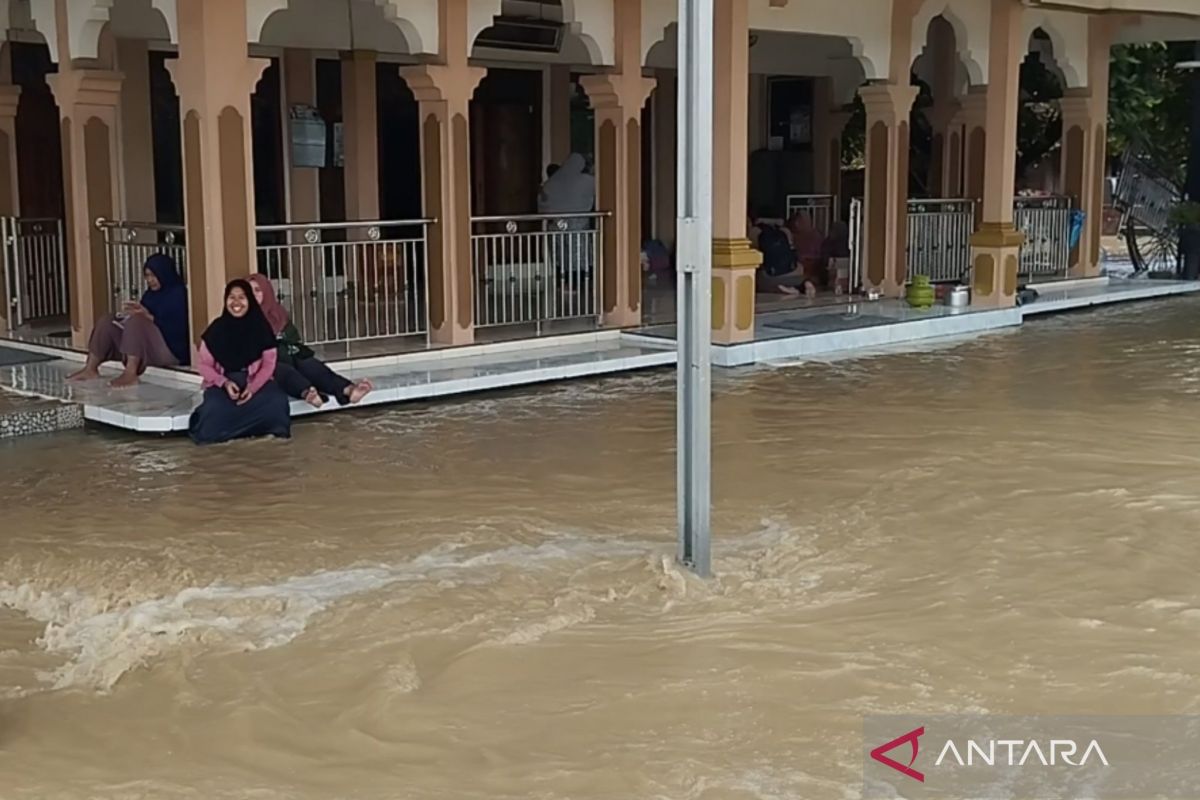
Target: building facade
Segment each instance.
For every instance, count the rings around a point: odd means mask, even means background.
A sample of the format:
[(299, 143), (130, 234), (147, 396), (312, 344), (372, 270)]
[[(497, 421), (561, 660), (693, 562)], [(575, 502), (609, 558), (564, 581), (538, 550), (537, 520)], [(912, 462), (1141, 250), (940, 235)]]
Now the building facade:
[[(62, 224), (62, 285), (43, 290), (62, 299), (78, 344), (94, 322), (136, 289), (141, 258), (154, 249), (177, 255), (191, 290), (193, 333), (220, 312), (225, 282), (257, 270), (273, 277), (312, 341), (422, 337), (436, 345), (470, 344), (486, 326), (536, 325), (578, 318), (626, 328), (645, 321), (648, 298), (641, 244), (651, 237), (671, 246), (675, 221), (676, 0), (5, 0), (0, 9), (9, 29), (0, 64), (0, 215), (20, 226)], [(914, 269), (909, 212), (915, 119), (929, 142), (923, 174), (926, 198), (969, 202), (962, 242), (977, 305), (1014, 304), (1024, 237), (1014, 221), (1021, 63), (1039, 57), (1061, 82), (1063, 134), (1054, 180), (1087, 219), (1063, 271), (1078, 277), (1099, 273), (1110, 49), (1117, 42), (1200, 38), (1200, 7), (1191, 0), (911, 0), (716, 0), (714, 129), (713, 340), (733, 343), (753, 336), (759, 256), (747, 237), (748, 208), (801, 209), (850, 222), (863, 285), (897, 297)], [(565, 163), (574, 151), (589, 157), (597, 201), (593, 214), (539, 214), (539, 188), (547, 165)], [(857, 107), (862, 119), (862, 180), (843, 170), (842, 139)], [(35, 278), (9, 273), (9, 295), (21, 295)]]

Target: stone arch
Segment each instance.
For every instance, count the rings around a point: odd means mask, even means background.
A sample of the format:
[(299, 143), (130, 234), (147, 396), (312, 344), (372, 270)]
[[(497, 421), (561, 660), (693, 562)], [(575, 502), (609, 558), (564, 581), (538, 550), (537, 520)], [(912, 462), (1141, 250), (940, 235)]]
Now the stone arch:
[(269, 19), (274, 15), (280, 12), (286, 12), (289, 7), (289, 0), (247, 0), (246, 14), (247, 20), (247, 42), (259, 42)]
[(615, 22), (613, 0), (561, 0), (563, 23), (567, 27), (570, 36), (578, 40), (589, 56), (589, 63), (593, 65), (611, 65), (615, 63)]
[(1027, 9), (1022, 19), (1024, 37), (1031, 42), (1039, 30), (1046, 36), (1051, 45), (1052, 62), (1047, 59), (1045, 50), (1038, 51), (1046, 66), (1058, 74), (1064, 89), (1086, 86), (1088, 47), (1089, 40), (1088, 19), (1085, 15), (1075, 15), (1054, 11)]
[(385, 53), (413, 54), (423, 52), (431, 44), (436, 48), (437, 36), (436, 3), (431, 10), (424, 1), (405, 4), (402, 17), (398, 5), (391, 0), (344, 0), (335, 3), (328, 0), (286, 0), (280, 9), (276, 0), (271, 0), (273, 7), (259, 2), (252, 20), (248, 8), (248, 40), (266, 45), (304, 47), (315, 49), (359, 49)]
[(1065, 71), (1057, 56), (1053, 37), (1041, 27), (1036, 27), (1031, 31), (1027, 40), (1027, 49), (1026, 58), (1032, 57), (1041, 61), (1043, 65), (1057, 80), (1061, 88), (1065, 90), (1068, 86), (1068, 79)]
[(112, 9), (109, 22), (109, 28), (116, 37), (157, 41), (177, 42), (177, 20), (175, 0), (117, 0)]
[(988, 33), (990, 23), (986, 4), (971, 4), (953, 0), (927, 0), (913, 19), (911, 63), (916, 61), (928, 48), (930, 29), (939, 18), (949, 25), (953, 33), (958, 60), (965, 71), (970, 85), (983, 84), (987, 82), (986, 68), (989, 50)]
[(468, 11), (468, 27), (467, 46), (469, 51), (473, 48), (475, 40), (483, 31), (492, 26), (495, 17), (502, 13), (502, 0), (470, 0)]

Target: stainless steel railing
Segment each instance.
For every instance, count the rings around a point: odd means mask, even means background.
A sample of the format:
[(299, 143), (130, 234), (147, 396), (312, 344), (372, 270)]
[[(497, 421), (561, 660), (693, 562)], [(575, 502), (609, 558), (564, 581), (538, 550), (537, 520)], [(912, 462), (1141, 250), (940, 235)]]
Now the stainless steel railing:
[(69, 283), (68, 266), (65, 256), (63, 221), (58, 219), (0, 217), (0, 238), (3, 242), (4, 278), (10, 325), (15, 328), (37, 321), (65, 317), (69, 314), (68, 287)]
[(108, 220), (100, 217), (94, 224), (104, 235), (107, 277), (110, 290), (110, 313), (116, 313), (126, 301), (139, 299), (145, 288), (144, 267), (146, 261), (151, 255), (164, 254), (175, 260), (181, 280), (187, 282), (187, 252), (184, 226), (144, 222)]
[(258, 226), (257, 269), (274, 283), (280, 302), (288, 308), (294, 324), (308, 344), (326, 344), (424, 335), (428, 341), (427, 231), (432, 219), (416, 219)]
[(860, 290), (864, 285), (862, 254), (863, 202), (862, 198), (854, 198), (850, 200), (848, 225), (849, 229), (850, 264), (850, 283), (848, 287), (849, 292), (854, 293)]
[(925, 199), (907, 201), (908, 230), (907, 235), (908, 275), (928, 275), (933, 282), (958, 281), (970, 268), (970, 239), (975, 227), (974, 201), (961, 199)]
[(837, 216), (837, 196), (830, 194), (791, 194), (786, 197), (786, 219), (790, 220), (794, 214), (803, 212), (808, 214), (812, 221), (815, 228), (823, 234), (828, 235)]
[(472, 218), (472, 262), (475, 291), (475, 323), (477, 327), (535, 324), (540, 332), (542, 323), (557, 320), (599, 317), (603, 259), (602, 246), (607, 213), (495, 216)]
[(1070, 265), (1070, 238), (1072, 211), (1072, 199), (1062, 196), (1045, 196), (1041, 197), (1017, 197), (1014, 202), (1014, 226), (1026, 236), (1026, 240), (1020, 251), (1020, 273), (1024, 275), (1067, 275)]

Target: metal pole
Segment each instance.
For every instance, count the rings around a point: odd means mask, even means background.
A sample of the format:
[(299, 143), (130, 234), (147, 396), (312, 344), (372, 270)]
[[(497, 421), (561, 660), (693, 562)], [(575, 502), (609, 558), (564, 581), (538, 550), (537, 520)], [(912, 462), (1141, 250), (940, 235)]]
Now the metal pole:
[(711, 574), (710, 533), (711, 478), (710, 470), (711, 412), (711, 259), (713, 127), (713, 0), (679, 0), (678, 12), (678, 182), (677, 259), (678, 264), (677, 325), (678, 355), (677, 476), (679, 562), (704, 578)]

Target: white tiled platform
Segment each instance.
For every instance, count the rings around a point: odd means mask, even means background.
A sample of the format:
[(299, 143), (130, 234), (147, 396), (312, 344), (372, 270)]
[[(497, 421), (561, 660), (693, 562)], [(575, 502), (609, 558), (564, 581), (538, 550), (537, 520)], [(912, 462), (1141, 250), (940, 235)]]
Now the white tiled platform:
[[(624, 342), (617, 331), (567, 336), (558, 341), (511, 343), (429, 354), (383, 357), (336, 364), (338, 370), (351, 378), (370, 378), (377, 388), (363, 402), (354, 408), (488, 390), (668, 365), (675, 363), (675, 351), (662, 343), (651, 345)], [(184, 372), (156, 370), (144, 377), (139, 387), (123, 390), (110, 389), (106, 380), (71, 384), (64, 378), (79, 366), (79, 361), (69, 359), (0, 368), (0, 386), (22, 394), (66, 400), (82, 404), (86, 419), (142, 433), (166, 433), (186, 430), (190, 413), (201, 398), (199, 376)], [(292, 401), (292, 416), (331, 412), (341, 407), (330, 401), (319, 411), (300, 401)], [(118, 372), (112, 367), (107, 374), (115, 376)]]
[[(918, 311), (897, 300), (845, 303), (839, 305), (759, 314), (753, 342), (713, 348), (713, 364), (725, 367), (807, 357), (979, 333), (1022, 324), (1026, 317), (1090, 306), (1200, 292), (1200, 282), (1103, 279), (1038, 286), (1039, 299), (1018, 308), (997, 310), (936, 307)], [(370, 377), (377, 388), (359, 407), (423, 399), (675, 364), (674, 326), (653, 326), (633, 332), (600, 331), (539, 340), (525, 340), (338, 362), (333, 366), (351, 378)], [(199, 400), (199, 376), (179, 370), (150, 370), (137, 388), (114, 391), (104, 380), (82, 384), (66, 383), (65, 376), (79, 367), (83, 354), (36, 344), (7, 341), (7, 345), (55, 355), (61, 360), (0, 368), (0, 387), (24, 394), (81, 403), (87, 419), (138, 432), (161, 433), (185, 430), (191, 411)], [(292, 401), (293, 415), (299, 416), (347, 408), (330, 402), (319, 412), (300, 401)]]
[[(860, 301), (828, 306), (765, 313), (757, 315), (754, 340), (736, 345), (714, 347), (713, 363), (727, 368), (771, 361), (820, 356), (837, 352), (871, 349), (932, 339), (970, 335), (1020, 325), (1026, 317), (1098, 305), (1171, 296), (1200, 291), (1200, 282), (1098, 278), (1037, 285), (1038, 299), (1017, 308), (993, 310), (972, 308), (954, 309), (941, 305), (918, 311), (900, 300)], [(627, 337), (634, 342), (675, 341), (674, 325), (648, 326)]]
[(1020, 308), (1023, 317), (1089, 307), (1099, 305), (1172, 296), (1200, 291), (1200, 282), (1147, 279), (1114, 279), (1090, 282), (1083, 282), (1073, 285), (1042, 284), (1036, 288), (1040, 295), (1037, 300)]
[[(841, 305), (773, 312), (759, 315), (756, 319), (755, 340), (739, 344), (714, 347), (712, 357), (715, 366), (734, 367), (775, 360), (800, 358), (850, 350), (867, 349), (925, 339), (966, 335), (1020, 324), (1022, 317), (1017, 309), (990, 310), (954, 309), (940, 305), (924, 310), (917, 310), (898, 300), (847, 302)], [(675, 339), (675, 326), (655, 326), (643, 330), (630, 338), (641, 343)]]

